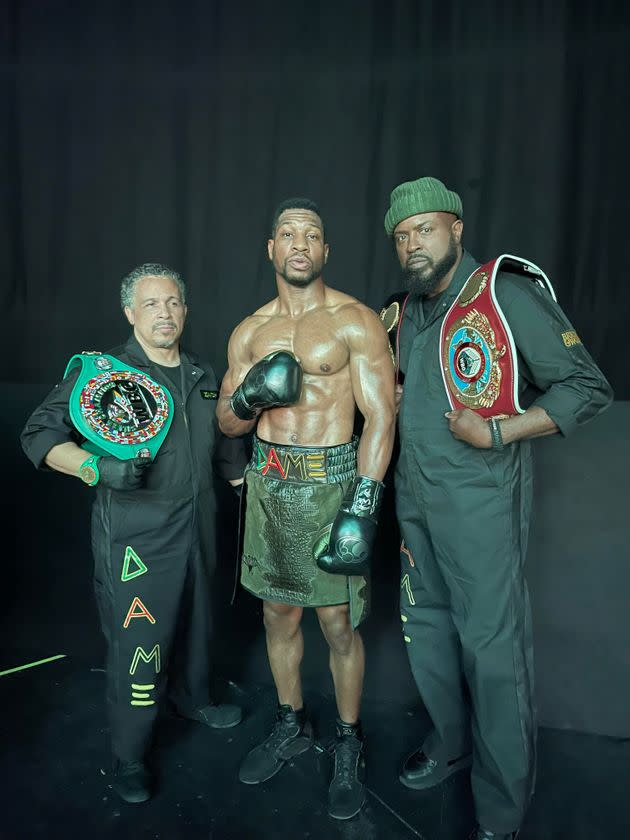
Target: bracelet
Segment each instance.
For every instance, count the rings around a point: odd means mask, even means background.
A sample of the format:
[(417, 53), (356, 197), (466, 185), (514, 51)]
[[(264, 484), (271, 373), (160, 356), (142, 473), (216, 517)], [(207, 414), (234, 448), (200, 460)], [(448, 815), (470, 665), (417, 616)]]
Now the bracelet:
[(499, 451), (503, 450), (504, 446), (501, 430), (499, 425), (499, 421), (496, 417), (492, 417), (489, 421), (492, 441), (492, 449)]
[(99, 470), (97, 465), (101, 456), (93, 455), (89, 457), (80, 465), (78, 473), (80, 478), (89, 486), (95, 486), (98, 482), (100, 478)]

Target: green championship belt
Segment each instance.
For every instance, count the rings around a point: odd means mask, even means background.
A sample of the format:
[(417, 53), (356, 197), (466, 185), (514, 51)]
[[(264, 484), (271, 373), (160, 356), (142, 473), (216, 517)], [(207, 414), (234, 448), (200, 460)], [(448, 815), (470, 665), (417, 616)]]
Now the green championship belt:
[(86, 440), (85, 449), (97, 455), (112, 455), (122, 460), (132, 459), (138, 455), (155, 457), (167, 434), (173, 418), (174, 406), (172, 396), (166, 388), (153, 380), (145, 373), (130, 366), (111, 356), (94, 352), (74, 355), (68, 363), (63, 377), (79, 366), (80, 372), (71, 394), (69, 403), (70, 417), (75, 427)]

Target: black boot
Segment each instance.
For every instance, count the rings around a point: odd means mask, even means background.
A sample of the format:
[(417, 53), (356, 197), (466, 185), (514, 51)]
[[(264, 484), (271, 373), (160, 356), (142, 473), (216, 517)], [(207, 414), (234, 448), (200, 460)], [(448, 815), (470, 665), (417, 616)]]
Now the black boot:
[(518, 836), (518, 831), (506, 833), (498, 833), (490, 831), (479, 826), (478, 825), (470, 836), (470, 840), (515, 840)]
[(364, 786), (365, 772), (365, 765), (363, 749), (363, 737), (360, 723), (349, 724), (337, 719), (336, 728), (336, 737), (333, 747), (335, 761), (333, 775), (329, 790), (329, 815), (336, 819), (349, 819), (353, 817), (361, 810), (365, 796)]
[(467, 754), (449, 761), (437, 761), (427, 756), (421, 748), (406, 759), (399, 777), (402, 784), (409, 788), (417, 790), (429, 789), (441, 783), (450, 776), (462, 770), (470, 767), (472, 763), (472, 754)]
[(306, 720), (304, 708), (295, 712), (290, 705), (279, 705), (274, 726), (271, 733), (263, 743), (253, 749), (245, 758), (239, 770), (239, 780), (246, 784), (258, 784), (274, 776), (284, 765), (286, 761), (308, 750), (313, 744), (313, 731), (310, 722)]
[(151, 798), (153, 790), (153, 777), (143, 761), (122, 761), (115, 758), (113, 772), (112, 787), (124, 801), (135, 804), (147, 801)]
[(240, 707), (232, 704), (217, 704), (211, 703), (193, 712), (185, 714), (180, 712), (181, 716), (204, 724), (212, 728), (219, 729), (231, 728), (239, 724), (242, 719), (242, 711)]

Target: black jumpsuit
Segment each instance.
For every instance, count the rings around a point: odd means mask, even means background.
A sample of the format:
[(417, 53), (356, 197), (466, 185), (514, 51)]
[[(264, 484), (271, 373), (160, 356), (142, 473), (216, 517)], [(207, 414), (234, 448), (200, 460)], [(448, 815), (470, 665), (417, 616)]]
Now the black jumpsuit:
[[(94, 558), (94, 583), (101, 624), (107, 643), (107, 696), (114, 756), (124, 761), (142, 759), (149, 745), (153, 726), (168, 678), (170, 697), (182, 713), (195, 711), (210, 702), (210, 639), (211, 625), (209, 582), (215, 567), (214, 521), (216, 508), (212, 473), (213, 457), (224, 479), (241, 477), (247, 459), (238, 441), (230, 441), (219, 434), (215, 419), (218, 384), (210, 365), (200, 363), (193, 355), (182, 351), (178, 382), (148, 358), (133, 336), (126, 344), (107, 353), (143, 371), (170, 390), (175, 404), (173, 422), (156, 458), (146, 472), (145, 487), (134, 491), (113, 491), (98, 485), (92, 511), (92, 546)], [(53, 446), (70, 441), (83, 443), (69, 419), (68, 400), (78, 373), (74, 371), (53, 389), (28, 420), (21, 437), (23, 449), (37, 468), (45, 467), (44, 458)]]
[[(523, 566), (526, 555), (532, 492), (531, 442), (508, 444), (503, 451), (478, 449), (452, 437), (444, 414), (450, 409), (440, 369), (440, 329), (444, 317), (465, 281), (479, 265), (466, 251), (449, 288), (436, 298), (408, 302), (400, 335), (400, 365), (405, 377), (399, 420), (401, 453), (396, 472), (397, 514), (401, 529), (401, 624), (415, 681), (434, 725), (422, 748), (435, 760), (450, 760), (473, 750), (472, 786), (479, 823), (495, 832), (509, 832), (519, 827), (533, 789), (535, 762), (535, 725), (531, 617)], [(552, 297), (529, 279), (500, 273), (496, 282), (497, 297), (513, 333), (519, 361), (520, 393), (529, 385), (537, 389), (534, 404), (543, 407), (564, 436), (605, 409), (613, 398), (610, 387), (581, 342), (567, 347), (562, 337), (573, 329)]]

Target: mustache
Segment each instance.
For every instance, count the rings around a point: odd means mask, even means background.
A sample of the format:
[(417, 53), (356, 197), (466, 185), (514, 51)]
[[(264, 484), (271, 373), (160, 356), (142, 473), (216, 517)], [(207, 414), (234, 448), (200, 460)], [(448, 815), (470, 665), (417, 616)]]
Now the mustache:
[(406, 265), (407, 267), (412, 262), (424, 263), (429, 265), (433, 265), (433, 260), (429, 257), (425, 255), (416, 254), (412, 254), (407, 258)]
[(167, 321), (162, 321), (152, 326), (152, 332), (165, 326), (171, 327), (176, 330), (177, 326), (174, 321), (169, 320)]

